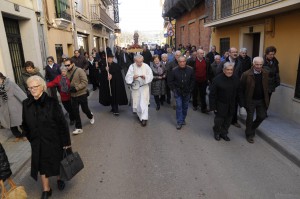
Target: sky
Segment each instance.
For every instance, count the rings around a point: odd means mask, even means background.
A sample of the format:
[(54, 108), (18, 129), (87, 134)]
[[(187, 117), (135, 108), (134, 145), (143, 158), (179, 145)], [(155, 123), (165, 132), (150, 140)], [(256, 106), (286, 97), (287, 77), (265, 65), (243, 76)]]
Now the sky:
[(160, 6), (160, 0), (119, 0), (119, 12), (120, 22), (119, 24), (122, 31), (126, 31), (133, 32), (136, 30), (141, 31), (153, 31), (162, 30), (163, 28), (162, 8)]

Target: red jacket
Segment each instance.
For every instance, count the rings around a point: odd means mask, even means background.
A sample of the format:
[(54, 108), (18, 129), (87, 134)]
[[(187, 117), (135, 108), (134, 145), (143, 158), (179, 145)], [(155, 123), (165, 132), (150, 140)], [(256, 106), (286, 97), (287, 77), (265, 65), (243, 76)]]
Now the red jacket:
[[(52, 81), (47, 83), (47, 87), (49, 88), (53, 87), (58, 86), (60, 95), (61, 97), (61, 101), (69, 101), (71, 98), (71, 96), (69, 92), (68, 93), (64, 92), (61, 91), (61, 87), (60, 83), (62, 76), (63, 75), (59, 75)], [(67, 77), (67, 83), (69, 89), (70, 87), (70, 81)]]

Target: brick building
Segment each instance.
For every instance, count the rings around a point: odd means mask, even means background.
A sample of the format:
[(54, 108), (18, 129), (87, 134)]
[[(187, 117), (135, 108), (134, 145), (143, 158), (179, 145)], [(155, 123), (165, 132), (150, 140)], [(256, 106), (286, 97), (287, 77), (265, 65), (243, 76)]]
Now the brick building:
[(205, 1), (197, 0), (193, 1), (181, 0), (165, 0), (164, 7), (163, 16), (171, 18), (176, 19), (175, 31), (176, 45), (177, 48), (179, 44), (183, 44), (185, 46), (190, 43), (191, 45), (195, 45), (197, 47), (202, 46), (207, 53), (209, 51), (210, 43), (211, 27), (204, 27), (204, 24), (206, 16), (206, 12)]

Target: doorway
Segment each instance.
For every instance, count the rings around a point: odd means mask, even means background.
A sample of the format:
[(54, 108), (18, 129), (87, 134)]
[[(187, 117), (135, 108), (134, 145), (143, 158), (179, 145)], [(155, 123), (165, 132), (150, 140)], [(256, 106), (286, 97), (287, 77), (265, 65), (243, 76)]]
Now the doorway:
[(259, 56), (260, 40), (260, 35), (261, 37), (260, 33), (253, 33), (252, 36), (253, 36), (253, 40), (252, 45), (253, 43), (252, 53), (252, 57), (256, 57)]
[(251, 57), (252, 58), (259, 56), (260, 56), (260, 49), (261, 33), (246, 33), (248, 34), (244, 34), (243, 41), (243, 47), (247, 48), (247, 55)]
[(4, 24), (8, 43), (10, 56), (15, 80), (16, 83), (19, 84), (21, 83), (21, 79), (22, 67), (23, 67), (25, 62), (23, 49), (22, 44), (21, 36), (19, 26), (19, 21), (14, 19), (3, 17)]

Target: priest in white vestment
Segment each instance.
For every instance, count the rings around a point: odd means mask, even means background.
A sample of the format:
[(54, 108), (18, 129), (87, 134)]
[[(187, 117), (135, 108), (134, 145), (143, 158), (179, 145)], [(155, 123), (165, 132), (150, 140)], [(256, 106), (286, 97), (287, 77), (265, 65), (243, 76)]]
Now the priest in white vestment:
[(147, 64), (143, 63), (144, 59), (142, 55), (136, 55), (134, 59), (135, 63), (131, 65), (130, 66), (126, 75), (125, 79), (127, 84), (133, 84), (136, 86), (132, 86), (131, 92), (132, 98), (132, 104), (133, 112), (137, 114), (142, 124), (142, 126), (146, 126), (148, 118), (148, 106), (150, 98), (149, 85), (151, 82), (153, 78), (153, 73), (151, 69)]

